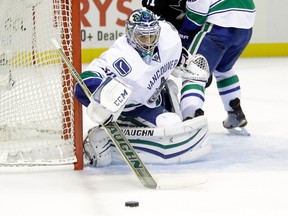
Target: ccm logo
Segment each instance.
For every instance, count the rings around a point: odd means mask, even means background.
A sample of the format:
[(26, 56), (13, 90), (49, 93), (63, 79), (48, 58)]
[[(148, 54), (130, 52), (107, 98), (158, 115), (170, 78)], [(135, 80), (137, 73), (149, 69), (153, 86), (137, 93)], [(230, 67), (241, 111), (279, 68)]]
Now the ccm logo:
[(126, 89), (124, 89), (124, 92), (120, 94), (116, 100), (114, 102), (115, 105), (118, 106), (122, 105), (122, 102), (125, 101), (125, 100), (128, 95), (128, 91), (127, 93)]

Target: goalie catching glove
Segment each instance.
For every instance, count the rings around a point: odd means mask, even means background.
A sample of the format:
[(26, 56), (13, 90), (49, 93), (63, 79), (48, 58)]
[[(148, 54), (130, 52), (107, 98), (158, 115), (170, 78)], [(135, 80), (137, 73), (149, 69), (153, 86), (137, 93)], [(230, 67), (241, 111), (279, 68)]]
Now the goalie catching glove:
[(180, 61), (177, 67), (173, 70), (172, 75), (177, 78), (181, 77), (181, 78), (190, 80), (194, 81), (198, 81), (207, 82), (209, 78), (210, 74), (209, 66), (207, 61), (205, 57), (203, 55), (197, 54), (195, 56), (191, 56), (189, 52), (183, 47), (182, 50), (182, 56)]
[(110, 77), (107, 77), (99, 86), (94, 92), (91, 96), (90, 103), (87, 108), (87, 114), (93, 122), (98, 125), (107, 124), (111, 121), (116, 121), (120, 115), (124, 108), (126, 103), (131, 95), (131, 90), (125, 85), (121, 83), (117, 80)]

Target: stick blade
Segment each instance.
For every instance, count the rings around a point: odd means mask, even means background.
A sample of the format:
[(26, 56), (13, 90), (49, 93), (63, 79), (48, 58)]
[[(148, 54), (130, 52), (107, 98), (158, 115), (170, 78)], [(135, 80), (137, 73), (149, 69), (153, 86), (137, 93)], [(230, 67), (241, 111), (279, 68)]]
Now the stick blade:
[(162, 175), (158, 175), (157, 188), (158, 189), (164, 190), (167, 189), (178, 189), (195, 186), (203, 184), (205, 184), (208, 180), (207, 176), (203, 174), (177, 174), (177, 176), (173, 176), (169, 175), (166, 176)]

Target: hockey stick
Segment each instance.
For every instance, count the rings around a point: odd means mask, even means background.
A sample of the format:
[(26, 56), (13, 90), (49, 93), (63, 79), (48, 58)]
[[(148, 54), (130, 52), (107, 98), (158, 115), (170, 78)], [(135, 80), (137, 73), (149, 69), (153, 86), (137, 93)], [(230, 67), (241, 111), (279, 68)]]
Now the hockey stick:
[[(140, 181), (145, 187), (155, 189), (158, 187), (156, 182), (144, 164), (135, 151), (131, 144), (122, 132), (117, 123), (115, 122), (111, 122), (106, 125), (102, 125), (102, 126), (121, 154), (129, 166), (136, 175)], [(91, 93), (74, 67), (63, 51), (61, 47), (54, 37), (51, 41), (57, 50), (63, 60), (67, 66), (69, 70), (83, 90), (88, 98), (91, 99)]]

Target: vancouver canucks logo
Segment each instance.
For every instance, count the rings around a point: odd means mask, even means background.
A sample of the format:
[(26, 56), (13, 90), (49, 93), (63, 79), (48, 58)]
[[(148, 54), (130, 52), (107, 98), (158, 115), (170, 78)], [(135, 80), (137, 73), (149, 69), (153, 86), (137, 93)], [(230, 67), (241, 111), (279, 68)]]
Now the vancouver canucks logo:
[(145, 11), (143, 11), (142, 16), (144, 20), (150, 20), (151, 18), (151, 14), (149, 12)]
[(113, 66), (116, 70), (120, 76), (125, 76), (129, 74), (132, 70), (132, 69), (128, 62), (123, 58), (120, 58), (116, 60), (113, 64)]
[(167, 80), (165, 77), (163, 77), (161, 78), (161, 82), (159, 86), (159, 87), (156, 88), (152, 96), (148, 99), (147, 103), (150, 104), (154, 102), (158, 99), (161, 92), (164, 87)]
[(152, 18), (150, 13), (147, 11), (136, 11), (133, 15), (132, 13), (132, 18), (134, 22), (138, 22), (142, 20), (143, 21), (148, 21)]

